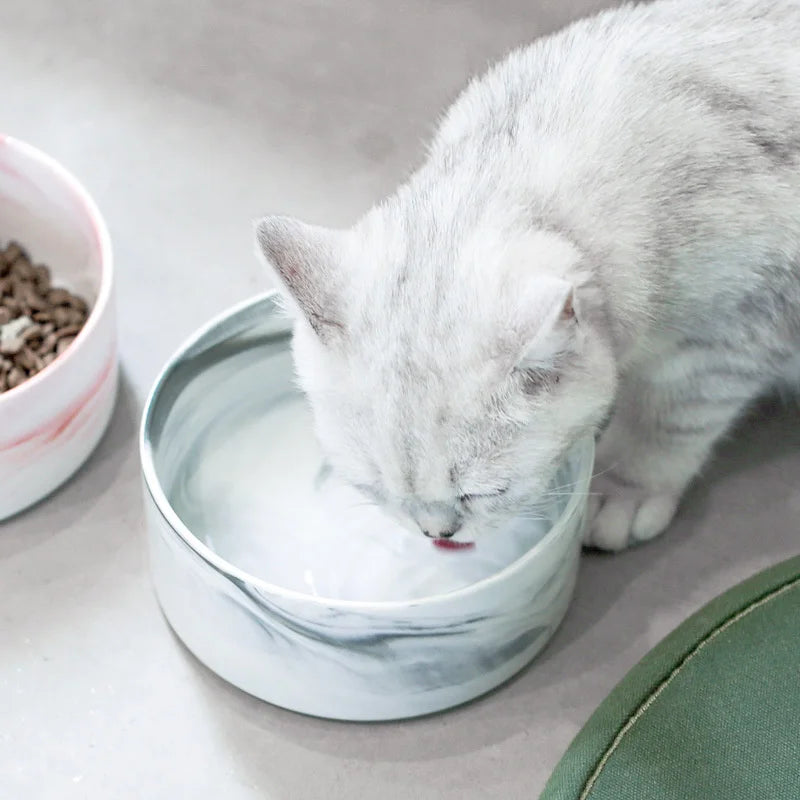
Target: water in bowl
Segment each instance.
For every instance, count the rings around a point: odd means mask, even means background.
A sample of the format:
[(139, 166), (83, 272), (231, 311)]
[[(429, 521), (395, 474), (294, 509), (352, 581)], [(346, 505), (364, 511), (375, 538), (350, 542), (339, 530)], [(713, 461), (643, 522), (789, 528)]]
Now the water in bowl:
[(479, 539), (473, 549), (454, 552), (438, 550), (420, 532), (410, 532), (332, 474), (321, 480), (323, 460), (313, 433), (311, 414), (304, 397), (292, 387), (290, 355), (285, 351), (245, 347), (207, 364), (185, 388), (172, 413), (177, 439), (184, 439), (178, 429), (192, 429), (190, 445), (172, 450), (173, 478), (168, 493), (172, 505), (188, 528), (228, 562), (272, 584), (319, 597), (366, 601), (409, 600), (453, 591), (492, 575), (524, 554), (548, 531), (563, 508), (564, 496), (543, 512), (541, 520), (521, 519), (505, 530)]

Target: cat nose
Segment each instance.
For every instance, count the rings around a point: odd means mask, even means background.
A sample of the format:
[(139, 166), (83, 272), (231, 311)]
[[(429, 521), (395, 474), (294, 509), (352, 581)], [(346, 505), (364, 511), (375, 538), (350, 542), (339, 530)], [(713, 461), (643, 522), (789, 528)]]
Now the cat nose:
[(457, 533), (462, 524), (458, 523), (445, 529), (438, 529), (434, 528), (430, 529), (423, 528), (422, 531), (425, 536), (429, 538), (435, 539), (439, 538), (446, 539), (452, 538)]
[(433, 539), (450, 539), (458, 532), (462, 525), (462, 517), (457, 509), (446, 503), (419, 503), (416, 508), (410, 509), (410, 515), (414, 520), (422, 533), (427, 537)]

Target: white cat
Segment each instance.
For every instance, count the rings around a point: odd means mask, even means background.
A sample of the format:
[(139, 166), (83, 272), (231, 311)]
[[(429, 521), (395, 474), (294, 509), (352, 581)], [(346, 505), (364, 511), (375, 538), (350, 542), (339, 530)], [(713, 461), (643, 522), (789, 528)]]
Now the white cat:
[(656, 535), (670, 523), (684, 489), (701, 468), (716, 441), (754, 398), (776, 383), (800, 377), (800, 0), (667, 0), (608, 11), (514, 53), (467, 89), (447, 113), (423, 166), (396, 192), (348, 231), (330, 231), (278, 216), (258, 223), (257, 239), (297, 315), (295, 353), (299, 378), (312, 403), (319, 440), (338, 471), (375, 501), (430, 536), (472, 540), (533, 505), (575, 437), (600, 430), (593, 516), (585, 542), (612, 551)]

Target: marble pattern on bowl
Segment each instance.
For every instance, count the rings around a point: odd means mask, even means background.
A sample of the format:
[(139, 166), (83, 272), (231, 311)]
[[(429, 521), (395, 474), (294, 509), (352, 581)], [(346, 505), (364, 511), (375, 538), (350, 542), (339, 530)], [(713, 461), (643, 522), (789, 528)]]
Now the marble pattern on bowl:
[(0, 395), (0, 520), (11, 516), (46, 496), (74, 473), (94, 449), (110, 420), (117, 389), (117, 353), (110, 239), (104, 221), (90, 196), (77, 180), (52, 158), (13, 138), (0, 135), (0, 241), (18, 240), (36, 261), (50, 265), (55, 282), (82, 294), (91, 304), (91, 315), (71, 346), (42, 371), (19, 386)]
[[(529, 663), (552, 635), (566, 612), (576, 579), (587, 488), (593, 462), (593, 442), (581, 441), (570, 455), (557, 481), (575, 486), (555, 527), (529, 552), (496, 575), (457, 591), (418, 600), (376, 602), (328, 600), (275, 586), (230, 564), (187, 529), (167, 499), (178, 464), (199, 432), (180, 409), (202, 404), (202, 397), (191, 393), (196, 380), (215, 365), (249, 350), (265, 354), (289, 347), (285, 322), (276, 316), (271, 294), (244, 303), (209, 324), (176, 355), (155, 383), (143, 420), (141, 442), (152, 572), (159, 601), (174, 630), (201, 661), (234, 685), (269, 702), (311, 715), (350, 720), (380, 720), (415, 716), (452, 707), (491, 690)], [(282, 379), (288, 388), (292, 376), (288, 370)]]

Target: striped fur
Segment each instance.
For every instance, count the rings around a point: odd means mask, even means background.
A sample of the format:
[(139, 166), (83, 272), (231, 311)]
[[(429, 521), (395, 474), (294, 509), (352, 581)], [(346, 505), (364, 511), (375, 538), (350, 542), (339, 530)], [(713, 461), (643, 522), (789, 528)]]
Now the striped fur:
[(336, 467), (399, 517), (430, 534), (472, 539), (519, 513), (531, 513), (564, 449), (587, 430), (601, 431), (594, 517), (586, 542), (609, 550), (655, 536), (669, 524), (681, 495), (721, 437), (752, 400), (777, 383), (797, 383), (800, 330), (800, 0), (665, 0), (608, 11), (515, 52), (467, 88), (443, 119), (424, 165), (349, 231), (326, 231), (271, 217), (259, 224), (259, 241), (297, 316), (297, 370), (314, 408), (319, 438)]

